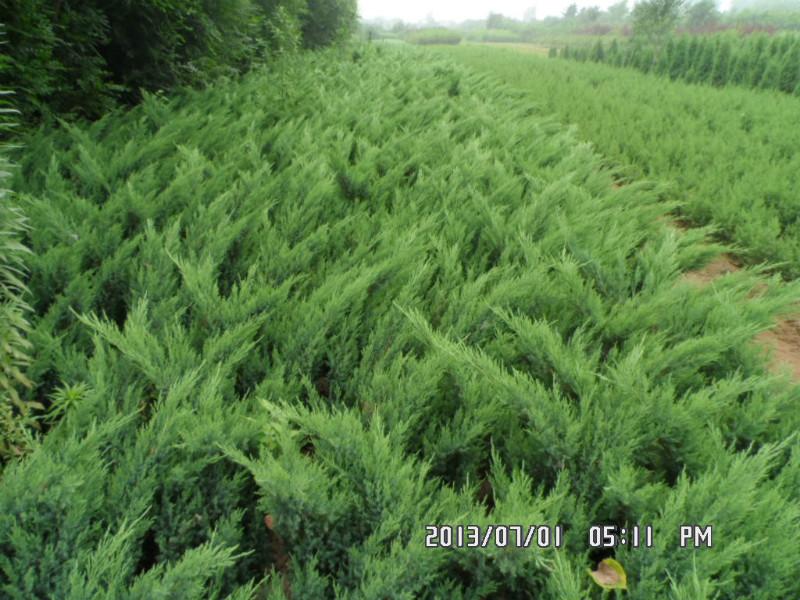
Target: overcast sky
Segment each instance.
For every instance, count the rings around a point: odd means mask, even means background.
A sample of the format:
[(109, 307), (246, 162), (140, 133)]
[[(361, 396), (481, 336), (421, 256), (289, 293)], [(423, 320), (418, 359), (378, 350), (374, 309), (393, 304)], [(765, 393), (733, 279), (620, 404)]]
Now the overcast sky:
[[(588, 6), (598, 6), (604, 9), (619, 0), (358, 0), (360, 16), (368, 20), (377, 18), (398, 19), (408, 22), (423, 22), (429, 14), (437, 21), (462, 21), (468, 19), (482, 19), (487, 17), (490, 12), (498, 12), (510, 17), (521, 19), (528, 8), (535, 7), (537, 18), (563, 14), (568, 5), (574, 1), (579, 7)], [(719, 4), (724, 9), (729, 6), (731, 0), (722, 0)], [(633, 0), (629, 0), (629, 6), (633, 6)]]

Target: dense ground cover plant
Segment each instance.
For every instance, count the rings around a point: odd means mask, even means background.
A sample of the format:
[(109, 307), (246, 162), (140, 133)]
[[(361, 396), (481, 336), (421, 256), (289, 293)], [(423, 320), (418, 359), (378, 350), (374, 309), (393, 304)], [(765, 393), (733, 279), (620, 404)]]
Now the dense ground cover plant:
[(564, 47), (560, 53), (560, 57), (586, 61), (603, 62), (616, 66), (625, 66), (692, 83), (703, 83), (719, 87), (729, 85), (751, 88), (776, 90), (800, 97), (800, 36), (795, 34), (774, 35), (758, 34), (748, 36), (726, 33), (712, 36), (682, 36), (669, 38), (661, 49), (655, 50), (652, 45), (642, 44), (635, 41), (620, 43), (616, 40), (605, 46), (600, 39), (591, 47), (574, 48)]
[(780, 263), (777, 267), (786, 277), (800, 277), (800, 199), (797, 194), (800, 183), (800, 130), (796, 125), (800, 100), (774, 91), (755, 91), (730, 88), (720, 89), (674, 82), (628, 70), (602, 65), (547, 61), (534, 55), (493, 48), (464, 48), (453, 50), (451, 55), (482, 71), (491, 72), (524, 91), (532, 104), (557, 115), (560, 120), (578, 125), (581, 137), (591, 142), (628, 177), (652, 177), (675, 182), (669, 196), (681, 202), (679, 213), (693, 223), (715, 226), (723, 240), (736, 243), (738, 253), (748, 261)]
[[(386, 47), (285, 59), (271, 71), (169, 100), (150, 95), (128, 115), (112, 114), (91, 125), (39, 132), (27, 139), (15, 183), (31, 221), (33, 324), (32, 398), (49, 405), (52, 427), (29, 456), (6, 467), (0, 482), (0, 595), (11, 598), (264, 598), (486, 598), (601, 598), (585, 569), (607, 554), (588, 550), (585, 531), (590, 523), (653, 523), (659, 542), (650, 552), (619, 549), (613, 554), (627, 569), (631, 598), (790, 598), (800, 594), (794, 554), (800, 532), (797, 389), (765, 374), (763, 357), (748, 342), (790, 306), (798, 288), (745, 270), (701, 289), (680, 280), (680, 273), (705, 262), (718, 250), (703, 243), (704, 232), (677, 233), (658, 220), (669, 208), (658, 185), (637, 183), (618, 189), (600, 157), (570, 131), (538, 113), (525, 95), (415, 49)], [(423, 547), (426, 524), (443, 523), (562, 523), (567, 527), (564, 550), (436, 550)], [(677, 551), (676, 525), (710, 522), (718, 528), (714, 551)]]

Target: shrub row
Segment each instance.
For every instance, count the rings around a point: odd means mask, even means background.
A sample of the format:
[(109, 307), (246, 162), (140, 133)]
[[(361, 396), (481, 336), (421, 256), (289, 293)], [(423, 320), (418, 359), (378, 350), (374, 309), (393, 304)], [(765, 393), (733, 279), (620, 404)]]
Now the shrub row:
[(621, 45), (614, 39), (607, 48), (600, 39), (592, 47), (574, 48), (565, 47), (559, 56), (585, 61), (603, 62), (617, 66), (627, 66), (692, 83), (702, 83), (716, 86), (735, 85), (744, 87), (775, 90), (800, 96), (800, 36), (787, 34), (772, 36), (759, 34), (743, 37), (733, 34), (724, 34), (711, 36), (683, 36), (669, 39), (662, 50), (633, 41)]

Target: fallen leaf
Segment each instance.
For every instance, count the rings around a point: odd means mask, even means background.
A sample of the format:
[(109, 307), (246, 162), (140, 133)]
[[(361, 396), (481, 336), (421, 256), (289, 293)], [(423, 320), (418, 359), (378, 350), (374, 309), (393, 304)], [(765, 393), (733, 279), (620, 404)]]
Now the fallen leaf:
[(627, 576), (625, 570), (619, 562), (612, 558), (606, 558), (599, 563), (596, 571), (587, 570), (595, 582), (601, 587), (606, 590), (619, 589), (627, 590)]

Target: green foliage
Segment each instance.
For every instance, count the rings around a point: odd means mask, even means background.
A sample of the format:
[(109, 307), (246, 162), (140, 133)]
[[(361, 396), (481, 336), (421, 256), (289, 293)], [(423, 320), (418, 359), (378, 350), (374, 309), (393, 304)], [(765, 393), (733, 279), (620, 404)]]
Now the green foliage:
[(110, 41), (110, 25), (107, 15), (96, 7), (94, 2), (65, 3), (46, 0), (0, 0), (0, 19), (8, 29), (7, 44), (3, 47), (9, 59), (4, 68), (5, 85), (18, 91), (17, 105), (27, 120), (32, 120), (50, 112), (65, 115), (97, 115), (109, 109), (116, 89), (108, 85), (108, 65), (98, 52)]
[[(660, 186), (640, 182), (617, 189), (606, 161), (511, 88), (413, 48), (367, 47), (356, 56), (329, 51), (281, 59), (271, 70), (168, 100), (148, 93), (137, 109), (84, 126), (39, 131), (28, 138), (15, 181), (31, 221), (31, 288), (35, 310), (31, 397), (47, 404), (53, 425), (27, 459), (10, 464), (0, 480), (0, 594), (10, 598), (283, 598), (376, 598), (589, 597), (600, 592), (585, 572), (597, 558), (586, 551), (590, 523), (652, 523), (665, 543), (649, 553), (617, 551), (632, 593), (652, 598), (687, 592), (695, 582), (721, 597), (796, 597), (800, 592), (791, 559), (798, 534), (798, 389), (765, 374), (765, 359), (749, 342), (791, 306), (799, 289), (745, 270), (702, 290), (679, 280), (682, 273), (707, 261), (720, 250), (703, 243), (705, 232), (677, 233), (659, 221), (672, 207)], [(426, 524), (565, 524), (565, 547), (559, 552), (490, 548), (462, 551), (424, 548)], [(684, 520), (727, 528), (714, 551), (695, 554), (675, 551), (675, 524)]]
[(9, 31), (7, 84), (19, 90), (22, 110), (28, 120), (52, 116), (97, 118), (120, 100), (138, 101), (142, 90), (166, 90), (178, 85), (204, 83), (220, 75), (236, 75), (256, 61), (300, 47), (317, 48), (346, 39), (354, 30), (356, 22), (355, 0), (227, 0), (221, 3), (202, 0), (89, 0), (85, 2), (53, 2), (49, 0), (0, 0), (0, 11)]
[(357, 19), (357, 0), (307, 0), (307, 9), (301, 25), (304, 45), (308, 48), (320, 48), (348, 38), (355, 30)]
[[(692, 86), (605, 65), (557, 64), (515, 52), (492, 49), (462, 48), (452, 54), (523, 89), (531, 101), (562, 120), (576, 123), (582, 134), (629, 177), (658, 176), (675, 182), (670, 196), (681, 202), (680, 214), (691, 223), (714, 226), (719, 239), (736, 244), (739, 256), (752, 263), (768, 262), (788, 279), (800, 276), (800, 203), (794, 190), (800, 188), (800, 155), (794, 149), (800, 147), (800, 130), (796, 127), (797, 99), (775, 91), (763, 92), (735, 88), (717, 89), (707, 86)], [(675, 65), (683, 63), (696, 72), (703, 61), (701, 41), (685, 38), (674, 46)], [(731, 71), (740, 73), (745, 68), (736, 63)], [(573, 59), (578, 50), (570, 50)]]
[(523, 41), (523, 40), (519, 33), (505, 29), (488, 29), (479, 33), (471, 35), (470, 38), (476, 41), (491, 43), (517, 43)]
[(591, 60), (597, 62), (601, 62), (605, 60), (606, 54), (602, 41), (598, 40), (592, 48), (590, 56)]
[[(9, 458), (24, 454), (33, 444), (32, 432), (36, 427), (33, 412), (42, 406), (19, 395), (20, 389), (31, 387), (31, 382), (24, 373), (31, 361), (31, 344), (28, 338), (31, 328), (29, 320), (31, 310), (26, 297), (28, 290), (25, 282), (30, 251), (22, 242), (29, 229), (28, 221), (11, 190), (6, 187), (15, 167), (8, 158), (10, 147), (4, 140), (0, 145), (0, 469)], [(4, 137), (17, 125), (15, 120), (19, 113), (10, 99), (14, 95), (9, 91), (0, 91), (0, 130)]]
[(462, 39), (461, 35), (456, 32), (446, 29), (423, 29), (407, 35), (407, 40), (412, 43), (420, 45), (445, 44), (451, 44), (453, 45), (461, 43)]
[(636, 4), (632, 12), (634, 36), (642, 38), (651, 44), (661, 45), (666, 37), (673, 32), (679, 21), (685, 0), (643, 0)]
[(689, 28), (695, 30), (702, 30), (718, 23), (721, 19), (721, 15), (714, 0), (699, 0), (687, 6), (684, 17), (684, 21)]
[[(710, 84), (718, 87), (733, 85), (781, 91), (791, 95), (800, 81), (800, 36), (791, 34), (769, 37), (760, 33), (745, 37), (728, 33), (710, 36), (681, 36), (677, 38), (666, 38), (665, 51), (660, 55), (658, 72), (674, 79), (682, 79), (688, 82)], [(646, 71), (651, 71), (654, 48), (634, 42), (621, 44), (622, 63)], [(602, 58), (602, 62), (620, 65), (609, 55)], [(581, 52), (571, 58), (582, 58)], [(592, 59), (597, 55), (593, 51)]]

